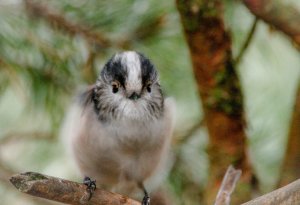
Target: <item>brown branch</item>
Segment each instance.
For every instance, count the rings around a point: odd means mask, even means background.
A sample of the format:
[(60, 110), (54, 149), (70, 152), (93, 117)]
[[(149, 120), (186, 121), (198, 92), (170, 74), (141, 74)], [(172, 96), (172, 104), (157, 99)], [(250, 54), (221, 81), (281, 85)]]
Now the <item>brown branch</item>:
[[(264, 195), (248, 202), (241, 204), (244, 205), (259, 205), (257, 204), (272, 205), (274, 204), (279, 205), (286, 205), (299, 204), (300, 200), (300, 179), (286, 186)], [(235, 170), (231, 165), (227, 170), (222, 182), (221, 187), (218, 193), (216, 200), (215, 205), (229, 205), (230, 203), (230, 196), (234, 190), (235, 188), (236, 183), (240, 177), (241, 173), (241, 171), (239, 170)]]
[(233, 166), (229, 166), (223, 179), (221, 186), (217, 195), (215, 205), (230, 205), (230, 197), (235, 188), (236, 184), (239, 179), (241, 175), (241, 170), (235, 170)]
[(300, 14), (299, 10), (297, 10), (295, 6), (289, 4), (282, 0), (243, 0), (244, 3), (253, 14), (287, 35), (300, 47)]
[(94, 63), (95, 63), (95, 61), (97, 54), (92, 48), (89, 48), (89, 52), (88, 57), (84, 65), (82, 71), (81, 69), (82, 75), (84, 79), (87, 83), (92, 84), (95, 82), (97, 74)]
[(260, 204), (267, 205), (290, 205), (299, 204), (300, 202), (300, 179), (298, 179), (298, 180), (288, 185), (274, 191), (262, 196), (241, 205), (256, 205)]
[(67, 33), (72, 36), (80, 35), (90, 43), (93, 45), (95, 44), (101, 48), (107, 48), (113, 46), (123, 49), (131, 49), (133, 40), (145, 40), (157, 34), (165, 23), (165, 14), (159, 16), (145, 23), (145, 22), (141, 23), (132, 33), (123, 37), (118, 40), (114, 40), (113, 42), (102, 33), (94, 31), (89, 27), (81, 24), (77, 22), (76, 23), (69, 20), (61, 13), (52, 9), (45, 5), (35, 2), (31, 0), (24, 0), (25, 4), (26, 10), (29, 14), (29, 16), (38, 17), (45, 20), (48, 23), (55, 29), (61, 30)]
[(13, 133), (9, 133), (3, 136), (0, 140), (0, 147), (10, 142), (14, 142), (22, 140), (29, 140), (27, 139), (34, 140), (48, 140), (50, 141), (55, 139), (55, 135), (49, 132), (43, 132), (35, 131), (33, 132), (22, 132), (18, 133), (18, 132)]
[(281, 169), (281, 177), (279, 183), (280, 186), (283, 186), (299, 178), (300, 178), (300, 170), (299, 172), (300, 166), (300, 126), (299, 128), (300, 122), (300, 82), (298, 82), (298, 86), (295, 100), (294, 105), (292, 117), (289, 130), (288, 141), (285, 156), (283, 161), (283, 165)]
[(22, 99), (26, 99), (26, 97), (23, 90), (22, 91), (22, 87), (23, 89), (20, 76), (16, 73), (15, 69), (13, 69), (11, 65), (7, 62), (5, 60), (2, 55), (1, 57), (0, 55), (0, 66), (2, 70), (9, 80), (9, 81), (14, 89), (18, 92), (18, 97), (19, 95)]
[[(6, 190), (7, 188), (11, 189), (13, 188), (9, 182), (9, 180), (8, 180), (13, 173), (15, 173), (12, 169), (7, 167), (5, 163), (0, 159), (0, 186), (2, 185)], [(53, 203), (46, 201), (47, 202), (43, 201), (43, 203), (40, 198), (36, 198), (28, 197), (24, 195), (24, 196), (19, 197), (22, 198), (23, 202), (27, 202), (31, 204), (38, 204), (49, 205), (53, 205)]]
[(78, 34), (79, 34), (83, 37), (89, 42), (93, 44), (95, 44), (103, 48), (103, 47), (106, 48), (110, 46), (110, 40), (103, 36), (101, 33), (92, 31), (92, 29), (86, 26), (76, 23), (74, 23), (67, 19), (62, 15), (55, 11), (51, 10), (47, 7), (44, 5), (34, 2), (30, 0), (24, 0), (26, 9), (31, 16), (38, 17), (43, 19), (47, 21), (53, 27), (64, 31), (68, 33), (69, 35), (74, 36)]
[(163, 15), (158, 16), (155, 18), (150, 19), (146, 22), (142, 22), (135, 30), (132, 35), (134, 39), (145, 40), (150, 38), (153, 36), (157, 35), (158, 33), (165, 24), (166, 22), (166, 14), (161, 14)]
[(12, 176), (10, 180), (13, 185), (20, 191), (27, 194), (34, 196), (51, 200), (68, 204), (77, 205), (81, 205), (85, 204), (92, 205), (139, 205), (141, 203), (134, 200), (119, 194), (109, 192), (99, 188), (95, 190), (90, 200), (88, 201), (89, 195), (84, 184), (74, 182), (41, 174), (32, 172), (27, 172)]

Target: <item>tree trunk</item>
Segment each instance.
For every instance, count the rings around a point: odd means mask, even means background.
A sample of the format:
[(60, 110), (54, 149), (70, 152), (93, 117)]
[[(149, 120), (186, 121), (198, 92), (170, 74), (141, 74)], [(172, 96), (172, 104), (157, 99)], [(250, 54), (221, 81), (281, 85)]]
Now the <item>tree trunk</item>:
[(208, 129), (210, 142), (208, 151), (210, 160), (210, 175), (205, 195), (205, 204), (212, 204), (222, 180), (223, 175), (230, 164), (242, 170), (243, 173), (239, 184), (232, 200), (233, 204), (244, 202), (250, 197), (252, 173), (246, 153), (246, 137), (244, 127), (243, 99), (238, 78), (233, 66), (231, 51), (231, 42), (230, 37), (224, 26), (222, 11), (222, 1), (216, 0), (203, 0), (199, 1), (185, 0), (177, 0), (177, 5), (181, 18), (185, 35), (189, 48), (195, 76), (204, 111), (206, 124)]
[(279, 184), (281, 186), (283, 186), (295, 180), (300, 178), (300, 84), (299, 82), (298, 89), (295, 101), (295, 105), (293, 111), (294, 111), (292, 117), (290, 128), (286, 153), (283, 163), (281, 177)]

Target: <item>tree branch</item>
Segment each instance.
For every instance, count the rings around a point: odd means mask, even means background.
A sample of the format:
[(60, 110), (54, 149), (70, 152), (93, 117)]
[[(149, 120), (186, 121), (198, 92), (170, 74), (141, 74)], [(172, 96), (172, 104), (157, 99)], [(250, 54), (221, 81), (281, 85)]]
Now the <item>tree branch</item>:
[(235, 61), (234, 62), (236, 67), (239, 64), (245, 53), (245, 52), (249, 46), (252, 40), (257, 26), (258, 19), (256, 16), (255, 18), (248, 34), (246, 39), (241, 48), (238, 55), (237, 56)]
[(259, 205), (257, 204), (272, 205), (274, 204), (279, 205), (286, 205), (299, 204), (300, 202), (300, 179), (298, 179), (298, 180), (288, 185), (269, 193), (255, 199), (241, 205)]
[(300, 47), (300, 12), (293, 5), (289, 5), (286, 1), (280, 0), (243, 0), (244, 3), (253, 14), (287, 35)]
[(61, 30), (67, 33), (71, 36), (80, 35), (88, 42), (92, 45), (96, 45), (95, 44), (101, 48), (107, 48), (113, 46), (124, 49), (130, 49), (133, 40), (144, 40), (152, 36), (157, 34), (158, 32), (163, 26), (165, 22), (165, 14), (158, 16), (149, 22), (140, 24), (131, 34), (120, 39), (112, 41), (112, 40), (102, 33), (94, 31), (89, 27), (81, 24), (77, 22), (76, 23), (69, 20), (61, 13), (50, 8), (45, 5), (35, 2), (31, 0), (24, 0), (26, 10), (30, 16), (38, 17), (45, 20), (48, 23), (55, 29)]
[(110, 40), (105, 37), (101, 33), (92, 31), (92, 29), (86, 26), (76, 23), (71, 22), (62, 15), (57, 12), (55, 12), (43, 5), (35, 2), (33, 2), (30, 0), (24, 0), (25, 4), (25, 6), (29, 14), (33, 16), (37, 16), (46, 20), (53, 27), (62, 30), (66, 32), (72, 36), (79, 34), (85, 38), (90, 43), (98, 45), (98, 46), (106, 48), (110, 46)]
[(215, 205), (230, 205), (230, 197), (235, 188), (236, 184), (240, 177), (242, 172), (240, 171), (242, 170), (235, 170), (233, 166), (229, 166), (223, 179), (221, 186), (217, 195)]
[(15, 132), (9, 133), (3, 136), (0, 140), (0, 147), (5, 145), (10, 142), (14, 142), (22, 140), (48, 140), (50, 141), (55, 139), (55, 135), (49, 132), (44, 132), (34, 131), (32, 132)]
[[(11, 183), (20, 191), (33, 196), (73, 205), (116, 205), (140, 205), (140, 202), (134, 200), (122, 195), (110, 192), (97, 188), (94, 192), (91, 199), (88, 201), (89, 195), (84, 184), (74, 182), (33, 172), (27, 172), (12, 176), (10, 179)], [(259, 204), (270, 205), (274, 204), (279, 205), (285, 205), (298, 204), (300, 201), (300, 179), (293, 183), (250, 201), (241, 205), (255, 205)], [(227, 170), (216, 198), (215, 205), (230, 205), (230, 197), (235, 188), (237, 182), (241, 175), (241, 170), (236, 170), (231, 165)]]
[(176, 138), (176, 143), (177, 147), (180, 147), (184, 144), (189, 141), (189, 140), (195, 133), (197, 131), (204, 125), (204, 121), (203, 119), (198, 121), (187, 130), (186, 130), (184, 134), (180, 135), (177, 137)]
[[(288, 185), (269, 193), (255, 199), (242, 204), (243, 205), (259, 205), (257, 204), (272, 205), (274, 204), (279, 205), (286, 205), (299, 204), (300, 200), (300, 179)], [(230, 196), (234, 190), (237, 182), (241, 175), (241, 171), (239, 170), (235, 170), (231, 165), (227, 170), (227, 171), (224, 177), (219, 191), (216, 200), (215, 205), (229, 205), (230, 203)]]
[[(7, 167), (5, 163), (0, 159), (0, 186), (2, 185), (6, 190), (7, 188), (11, 189), (13, 188), (10, 184), (8, 180), (12, 174), (12, 173), (16, 173), (14, 171)], [(48, 205), (52, 205), (54, 204), (49, 201), (45, 202), (44, 200), (42, 204), (41, 200), (43, 199), (37, 198), (28, 197), (24, 195), (23, 197), (22, 195), (22, 200), (23, 202), (27, 202), (27, 200), (29, 204), (39, 204)]]
[(99, 188), (95, 190), (90, 200), (88, 201), (89, 195), (84, 184), (74, 182), (33, 172), (28, 172), (11, 176), (10, 182), (20, 191), (28, 194), (34, 196), (51, 200), (68, 204), (77, 205), (81, 205), (85, 204), (92, 205), (139, 205), (141, 203), (134, 200), (119, 194), (109, 192)]

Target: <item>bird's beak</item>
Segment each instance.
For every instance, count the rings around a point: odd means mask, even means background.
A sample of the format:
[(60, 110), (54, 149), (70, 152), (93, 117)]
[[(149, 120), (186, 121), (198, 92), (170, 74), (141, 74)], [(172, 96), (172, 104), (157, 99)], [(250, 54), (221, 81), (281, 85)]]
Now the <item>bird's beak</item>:
[(141, 97), (140, 94), (136, 93), (138, 92), (133, 91), (133, 92), (128, 93), (128, 95), (127, 95), (130, 100), (134, 100), (134, 101), (139, 99)]

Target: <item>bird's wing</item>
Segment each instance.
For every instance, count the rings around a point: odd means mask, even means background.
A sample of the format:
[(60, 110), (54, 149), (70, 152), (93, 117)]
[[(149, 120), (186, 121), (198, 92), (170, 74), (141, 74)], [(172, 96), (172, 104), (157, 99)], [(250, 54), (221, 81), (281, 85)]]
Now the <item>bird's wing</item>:
[(163, 121), (164, 127), (162, 130), (163, 133), (162, 133), (165, 138), (165, 141), (163, 150), (161, 154), (161, 158), (159, 163), (156, 169), (154, 174), (148, 179), (147, 179), (145, 183), (148, 188), (149, 186), (149, 190), (155, 190), (164, 180), (167, 176), (169, 172), (172, 167), (174, 161), (174, 157), (170, 152), (170, 147), (174, 128), (175, 124), (176, 110), (176, 106), (175, 101), (173, 98), (169, 97), (165, 99), (164, 104), (164, 117)]
[[(91, 97), (94, 86), (90, 86), (83, 92), (82, 92), (77, 96), (76, 97), (68, 108), (66, 112), (64, 120), (61, 127), (60, 134), (60, 139), (65, 148), (66, 154), (70, 156), (74, 156), (72, 147), (73, 141), (81, 131), (82, 122), (81, 119), (85, 108), (90, 105), (91, 101)], [(72, 162), (72, 165), (75, 169), (75, 162)], [(70, 157), (70, 159), (74, 159), (74, 157)]]

